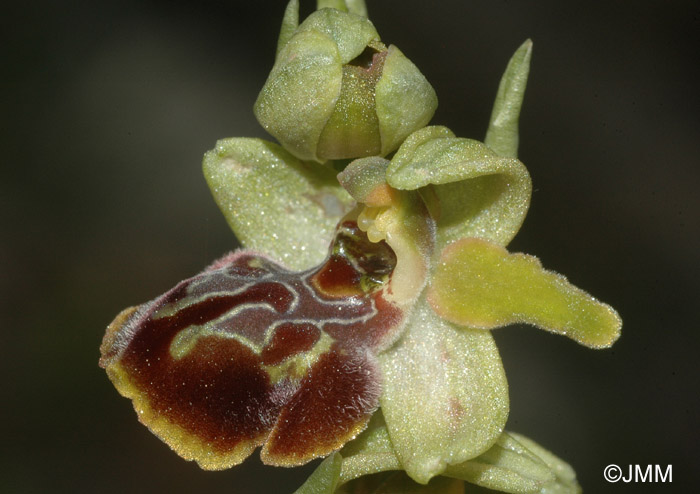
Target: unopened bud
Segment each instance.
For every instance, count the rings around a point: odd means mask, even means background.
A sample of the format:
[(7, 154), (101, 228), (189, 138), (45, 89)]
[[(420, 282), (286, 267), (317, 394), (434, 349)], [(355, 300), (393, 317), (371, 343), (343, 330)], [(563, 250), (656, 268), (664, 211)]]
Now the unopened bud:
[(280, 47), (275, 64), (255, 104), (255, 113), (261, 125), (287, 149), (301, 159), (321, 161), (379, 155), (383, 156), (395, 150), (408, 135), (428, 123), (437, 107), (437, 98), (432, 87), (414, 64), (394, 46), (385, 47), (371, 22), (363, 16), (327, 8), (311, 14)]

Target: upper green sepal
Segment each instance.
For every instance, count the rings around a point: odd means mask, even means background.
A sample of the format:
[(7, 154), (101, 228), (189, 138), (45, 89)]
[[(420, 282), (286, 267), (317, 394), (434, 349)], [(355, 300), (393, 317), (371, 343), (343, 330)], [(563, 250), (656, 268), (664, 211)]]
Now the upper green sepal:
[(380, 157), (369, 157), (353, 161), (343, 172), (339, 173), (338, 178), (339, 182), (343, 187), (357, 202), (365, 204), (371, 207), (378, 207), (391, 205), (392, 199), (392, 192), (386, 181), (386, 172), (389, 161)]
[(437, 103), (435, 92), (422, 74), (396, 47), (383, 45), (373, 24), (361, 13), (365, 11), (363, 1), (323, 2), (323, 4), (346, 4), (346, 9), (324, 8), (313, 13), (292, 32), (292, 28), (298, 23), (298, 7), (295, 3), (288, 6), (282, 26), (275, 64), (255, 104), (254, 110), (260, 124), (288, 150), (300, 159), (319, 161), (349, 159), (391, 153), (413, 131), (426, 125), (434, 113)]
[(527, 39), (518, 49), (512, 57), (500, 82), (484, 143), (493, 150), (500, 155), (513, 158), (517, 157), (519, 140), (518, 122), (528, 78), (532, 48), (532, 41)]
[(518, 253), (511, 254), (503, 247), (478, 238), (467, 238), (449, 245), (442, 253), (432, 278), (428, 293), (428, 298), (434, 310), (442, 317), (458, 324), (473, 328), (491, 329), (519, 322), (529, 323), (555, 333), (565, 335), (586, 346), (593, 348), (607, 348), (620, 336), (621, 320), (616, 311), (570, 283), (564, 276), (544, 269), (536, 257)]
[(340, 219), (352, 206), (353, 200), (337, 183), (334, 170), (317, 164), (309, 164), (296, 158), (277, 144), (254, 138), (231, 138), (219, 141), (214, 149), (206, 153), (203, 162), (204, 174), (216, 202), (243, 246), (269, 255), (291, 269), (301, 270), (317, 265), (324, 259), (336, 225)]
[(387, 182), (394, 188), (408, 190), (422, 189), (431, 185), (437, 204), (429, 208), (436, 218), (438, 248), (464, 237), (480, 237), (505, 246), (517, 233), (527, 212), (531, 193), (531, 181), (525, 166), (516, 159), (499, 155), (482, 143), (474, 140), (457, 137), (446, 127), (430, 126), (415, 132), (407, 138), (393, 157), (387, 171)]

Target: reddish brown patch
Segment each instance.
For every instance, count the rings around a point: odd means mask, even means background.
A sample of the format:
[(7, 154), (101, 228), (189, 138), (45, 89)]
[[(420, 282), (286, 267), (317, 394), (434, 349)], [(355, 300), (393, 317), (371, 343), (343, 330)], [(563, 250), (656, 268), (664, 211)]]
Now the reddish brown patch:
[(276, 425), (265, 446), (266, 459), (271, 463), (287, 464), (304, 462), (315, 457), (325, 455), (339, 448), (362, 429), (378, 405), (380, 386), (376, 365), (366, 353), (347, 353), (335, 344), (328, 353), (323, 354), (302, 381), (299, 389), (279, 415)]
[(333, 255), (312, 278), (312, 284), (326, 296), (333, 298), (343, 298), (362, 295), (362, 291), (360, 285), (362, 274), (355, 269), (346, 258)]
[(294, 300), (294, 295), (283, 285), (273, 282), (260, 282), (248, 288), (240, 294), (232, 297), (238, 300), (237, 304), (254, 303), (266, 303), (272, 306), (279, 314), (289, 310)]
[(372, 297), (377, 311), (376, 315), (365, 322), (360, 322), (352, 324), (329, 322), (324, 327), (324, 331), (336, 340), (342, 342), (351, 347), (356, 347), (363, 346), (374, 348), (381, 346), (385, 339), (395, 332), (396, 327), (400, 324), (403, 318), (403, 313), (400, 308), (386, 301), (380, 292)]
[(361, 231), (355, 221), (346, 221), (339, 225), (341, 229), (335, 238), (331, 256), (324, 265), (320, 266), (311, 279), (312, 285), (324, 296), (332, 298), (343, 298), (366, 295), (361, 283), (364, 277), (370, 277), (378, 283), (383, 283), (396, 266), (396, 256), (386, 242), (371, 243), (365, 233)]
[(271, 340), (263, 350), (261, 354), (262, 363), (265, 365), (275, 365), (294, 355), (310, 350), (319, 338), (321, 333), (319, 329), (314, 325), (309, 323), (300, 324), (294, 323), (286, 323), (277, 327)]
[(169, 351), (170, 344), (179, 331), (190, 325), (207, 320), (230, 309), (232, 296), (207, 300), (182, 310), (172, 317), (145, 320), (122, 356), (121, 364), (139, 390), (147, 395), (152, 409), (171, 422), (178, 425), (191, 434), (211, 444), (217, 452), (231, 451), (240, 442), (257, 438), (268, 429), (279, 408), (270, 398), (272, 388), (268, 375), (261, 367), (258, 356), (234, 339), (216, 336), (201, 337), (190, 352), (178, 361), (172, 358)]

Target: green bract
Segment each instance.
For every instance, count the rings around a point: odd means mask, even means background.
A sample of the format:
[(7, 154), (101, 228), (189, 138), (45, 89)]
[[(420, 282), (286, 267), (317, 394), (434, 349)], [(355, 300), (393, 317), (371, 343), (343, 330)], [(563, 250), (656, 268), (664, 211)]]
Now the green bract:
[(437, 106), (437, 99), (431, 86), (416, 67), (393, 45), (385, 47), (372, 23), (363, 15), (363, 6), (353, 1), (343, 10), (344, 2), (320, 2), (320, 7), (333, 6), (337, 8), (320, 8), (298, 26), (298, 2), (293, 0), (289, 5), (282, 25), (275, 64), (255, 104), (255, 114), (262, 126), (288, 150), (300, 159), (320, 162), (376, 155), (383, 156), (395, 150), (410, 133), (428, 123)]

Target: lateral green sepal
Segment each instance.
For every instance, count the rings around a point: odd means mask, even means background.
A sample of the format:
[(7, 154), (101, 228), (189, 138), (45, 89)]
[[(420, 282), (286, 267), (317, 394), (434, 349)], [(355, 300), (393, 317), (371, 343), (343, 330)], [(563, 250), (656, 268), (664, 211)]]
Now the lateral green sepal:
[(433, 477), (442, 473), (448, 465), (461, 463), (486, 451), (500, 435), (507, 419), (509, 402), (506, 378), (495, 343), (488, 332), (459, 328), (438, 317), (423, 298), (418, 303), (401, 340), (387, 351), (378, 356), (384, 376), (384, 392), (379, 400), (395, 452), (407, 474), (419, 483), (426, 483)]

